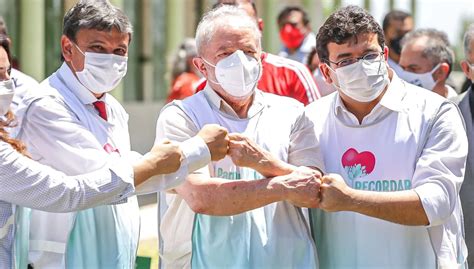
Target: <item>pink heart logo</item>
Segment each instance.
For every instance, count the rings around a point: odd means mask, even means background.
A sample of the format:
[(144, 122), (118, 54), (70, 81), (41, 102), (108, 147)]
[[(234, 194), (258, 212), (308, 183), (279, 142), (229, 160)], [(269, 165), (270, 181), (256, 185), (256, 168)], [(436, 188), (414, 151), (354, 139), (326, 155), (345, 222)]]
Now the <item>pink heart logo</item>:
[(356, 177), (360, 177), (369, 174), (374, 170), (375, 164), (375, 158), (374, 154), (368, 151), (363, 151), (365, 152), (358, 153), (356, 149), (350, 147), (342, 156), (341, 162), (346, 171), (349, 169), (352, 172), (354, 168), (359, 168), (360, 172), (353, 175), (349, 175), (350, 178), (353, 179)]

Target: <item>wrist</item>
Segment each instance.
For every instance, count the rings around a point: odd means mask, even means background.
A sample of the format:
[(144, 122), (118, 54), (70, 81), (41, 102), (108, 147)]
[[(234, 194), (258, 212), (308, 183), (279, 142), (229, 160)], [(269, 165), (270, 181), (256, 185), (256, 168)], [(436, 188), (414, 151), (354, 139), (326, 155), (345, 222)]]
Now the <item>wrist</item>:
[(280, 177), (274, 177), (269, 179), (268, 180), (268, 188), (278, 199), (279, 200), (288, 200), (290, 195), (290, 193), (281, 179), (278, 178)]
[(357, 212), (357, 210), (360, 204), (361, 200), (361, 195), (362, 195), (361, 191), (348, 187), (347, 189), (346, 198), (344, 201), (342, 210), (345, 211), (350, 211)]

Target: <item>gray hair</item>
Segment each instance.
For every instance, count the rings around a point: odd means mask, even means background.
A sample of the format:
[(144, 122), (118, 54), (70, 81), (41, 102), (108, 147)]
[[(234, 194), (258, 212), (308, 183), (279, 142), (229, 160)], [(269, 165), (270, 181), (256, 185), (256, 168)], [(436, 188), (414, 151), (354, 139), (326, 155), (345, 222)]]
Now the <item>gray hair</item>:
[(428, 59), (435, 65), (443, 62), (448, 63), (449, 67), (449, 74), (452, 70), (452, 66), (454, 61), (454, 54), (453, 50), (449, 47), (450, 43), (446, 33), (435, 29), (419, 29), (410, 32), (406, 34), (403, 38), (401, 42), (402, 49), (406, 44), (412, 43), (421, 38), (426, 38), (425, 47), (422, 53), (422, 57)]
[(465, 34), (464, 35), (464, 42), (463, 40), (464, 50), (465, 56), (466, 56), (472, 52), (470, 46), (471, 43), (474, 39), (474, 23), (470, 24)]
[(194, 38), (186, 38), (181, 44), (173, 60), (172, 67), (172, 80), (176, 79), (181, 73), (186, 72), (191, 72), (191, 66), (189, 66), (188, 61), (191, 58), (197, 56), (196, 42), (195, 42)]
[(63, 21), (63, 34), (73, 41), (75, 42), (77, 32), (81, 29), (93, 29), (101, 31), (110, 31), (115, 28), (122, 33), (127, 33), (131, 36), (133, 31), (132, 26), (128, 18), (123, 11), (113, 5), (107, 0), (81, 0), (73, 6), (65, 15)]
[(198, 24), (196, 32), (196, 42), (198, 54), (202, 55), (204, 49), (209, 43), (218, 29), (246, 29), (252, 31), (252, 32), (259, 47), (260, 47), (261, 33), (254, 18), (250, 17), (245, 11), (237, 7), (228, 5), (223, 5), (206, 13)]

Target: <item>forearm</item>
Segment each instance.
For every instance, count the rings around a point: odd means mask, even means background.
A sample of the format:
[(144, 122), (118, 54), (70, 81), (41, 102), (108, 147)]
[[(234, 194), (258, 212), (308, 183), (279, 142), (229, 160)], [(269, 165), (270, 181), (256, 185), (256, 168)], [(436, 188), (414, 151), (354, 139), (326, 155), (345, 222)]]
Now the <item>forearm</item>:
[(293, 165), (289, 164), (271, 156), (267, 158), (261, 159), (256, 165), (253, 170), (255, 170), (265, 177), (272, 177), (286, 175), (292, 173), (297, 167)]
[(392, 222), (404, 225), (420, 226), (421, 225), (428, 225), (429, 221), (423, 207), (419, 197), (415, 191), (411, 190), (395, 192), (377, 192), (358, 190), (353, 190), (351, 193), (351, 198), (346, 210), (351, 211)]
[(240, 180), (232, 181), (216, 178), (211, 178), (197, 182), (197, 180), (188, 180), (176, 189), (176, 190), (186, 201), (193, 211), (197, 213), (220, 216), (235, 215), (282, 200), (284, 191), (272, 184), (271, 179), (249, 180)]

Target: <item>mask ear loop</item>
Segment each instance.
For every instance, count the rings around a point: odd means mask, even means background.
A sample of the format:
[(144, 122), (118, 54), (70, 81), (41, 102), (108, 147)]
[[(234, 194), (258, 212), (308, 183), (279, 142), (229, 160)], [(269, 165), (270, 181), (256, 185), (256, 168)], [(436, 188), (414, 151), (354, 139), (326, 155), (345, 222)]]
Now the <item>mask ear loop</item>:
[[(216, 67), (217, 66), (212, 64), (202, 57), (200, 57), (204, 62), (215, 69)], [(218, 82), (213, 80), (214, 79), (208, 78), (206, 79), (215, 84), (222, 85)]]

